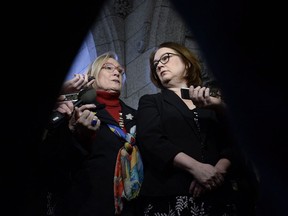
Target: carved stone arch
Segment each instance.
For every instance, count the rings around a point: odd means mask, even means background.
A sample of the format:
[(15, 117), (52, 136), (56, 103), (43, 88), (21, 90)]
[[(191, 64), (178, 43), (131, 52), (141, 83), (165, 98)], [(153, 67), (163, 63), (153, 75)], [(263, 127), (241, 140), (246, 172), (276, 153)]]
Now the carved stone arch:
[(94, 25), (91, 29), (94, 40), (98, 56), (99, 55), (109, 50), (114, 51), (118, 54), (119, 58), (119, 62), (124, 65), (125, 63), (125, 23), (123, 18), (121, 14), (119, 15), (115, 9), (108, 4), (106, 4), (101, 12), (95, 21)]
[(136, 46), (138, 53), (144, 53), (149, 47), (149, 43), (151, 36), (151, 26), (154, 21), (154, 10), (157, 3), (157, 1), (152, 0), (148, 0), (142, 5), (144, 13), (141, 14), (142, 19), (141, 23), (139, 23), (141, 26), (141, 28), (138, 33), (138, 39), (136, 42)]
[(153, 10), (153, 22), (151, 26), (150, 39), (150, 43), (149, 43), (151, 47), (154, 47), (165, 41), (172, 41), (180, 43), (183, 43), (185, 39), (185, 34), (187, 30), (187, 27), (183, 21), (181, 16), (177, 13), (172, 4), (169, 0), (164, 0), (160, 1), (156, 1), (156, 4)]

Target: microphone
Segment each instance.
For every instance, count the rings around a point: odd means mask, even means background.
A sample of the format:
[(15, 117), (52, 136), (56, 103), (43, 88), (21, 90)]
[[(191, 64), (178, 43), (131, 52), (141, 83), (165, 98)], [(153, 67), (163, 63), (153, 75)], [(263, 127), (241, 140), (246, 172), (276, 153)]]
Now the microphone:
[(79, 106), (85, 104), (94, 103), (96, 98), (96, 90), (93, 88), (87, 88), (89, 89), (84, 89), (79, 92), (78, 95), (78, 100), (72, 104), (74, 104), (74, 106)]
[[(89, 89), (84, 89), (80, 91), (77, 95), (77, 100), (73, 102), (73, 105), (76, 107), (86, 104), (94, 103), (96, 99), (96, 90), (93, 88), (87, 88)], [(63, 114), (57, 111), (54, 111), (51, 116), (49, 121), (48, 126), (54, 128), (60, 125), (65, 119), (65, 114)]]

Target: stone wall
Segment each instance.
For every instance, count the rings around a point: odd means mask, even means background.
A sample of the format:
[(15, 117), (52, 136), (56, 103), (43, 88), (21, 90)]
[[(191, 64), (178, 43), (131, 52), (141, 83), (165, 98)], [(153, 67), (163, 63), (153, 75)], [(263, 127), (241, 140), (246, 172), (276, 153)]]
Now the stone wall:
[(119, 56), (119, 62), (125, 66), (127, 78), (123, 87), (123, 91), (121, 95), (122, 100), (132, 107), (137, 108), (139, 98), (143, 95), (153, 93), (160, 91), (151, 82), (149, 76), (149, 55), (154, 48), (161, 43), (167, 41), (174, 41), (185, 45), (198, 55), (203, 62), (204, 73), (203, 75), (204, 81), (209, 81), (210, 73), (199, 48), (193, 36), (192, 30), (188, 28), (169, 0), (108, 0), (104, 6), (100, 15), (96, 18), (95, 23), (91, 28), (91, 32), (93, 36), (97, 54), (99, 55), (109, 50), (115, 51)]

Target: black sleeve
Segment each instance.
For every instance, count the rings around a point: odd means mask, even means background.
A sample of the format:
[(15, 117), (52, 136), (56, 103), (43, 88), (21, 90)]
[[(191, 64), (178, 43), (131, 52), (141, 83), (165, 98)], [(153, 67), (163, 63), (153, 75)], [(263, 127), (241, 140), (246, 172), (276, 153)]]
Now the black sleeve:
[(58, 127), (46, 131), (46, 134), (39, 148), (40, 164), (41, 169), (40, 174), (42, 182), (48, 187), (52, 186), (54, 189), (67, 186), (69, 179), (71, 176), (72, 171), (80, 165), (84, 158), (88, 156), (88, 153), (74, 137), (72, 133), (68, 128), (67, 124), (62, 124)]
[(146, 95), (141, 97), (139, 101), (137, 120), (137, 140), (143, 159), (152, 165), (160, 170), (167, 169), (171, 166), (174, 158), (181, 150), (180, 148), (170, 142), (163, 131), (162, 123), (161, 118), (160, 111), (157, 105), (157, 99), (152, 96)]

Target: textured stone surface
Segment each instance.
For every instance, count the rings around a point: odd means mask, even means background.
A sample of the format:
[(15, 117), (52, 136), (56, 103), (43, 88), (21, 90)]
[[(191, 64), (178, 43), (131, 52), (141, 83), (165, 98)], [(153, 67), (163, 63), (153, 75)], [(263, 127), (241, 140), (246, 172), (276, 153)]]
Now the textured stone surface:
[(119, 56), (119, 61), (126, 69), (126, 82), (123, 87), (121, 98), (131, 106), (137, 109), (139, 97), (145, 94), (160, 91), (150, 82), (149, 71), (149, 56), (154, 47), (165, 41), (174, 41), (184, 44), (194, 52), (202, 59), (200, 51), (197, 42), (193, 36), (191, 28), (189, 29), (178, 12), (174, 9), (169, 0), (156, 0), (118, 1), (110, 0), (106, 2), (101, 13), (99, 14), (90, 30), (93, 36), (97, 53), (98, 55), (109, 50), (115, 51)]

